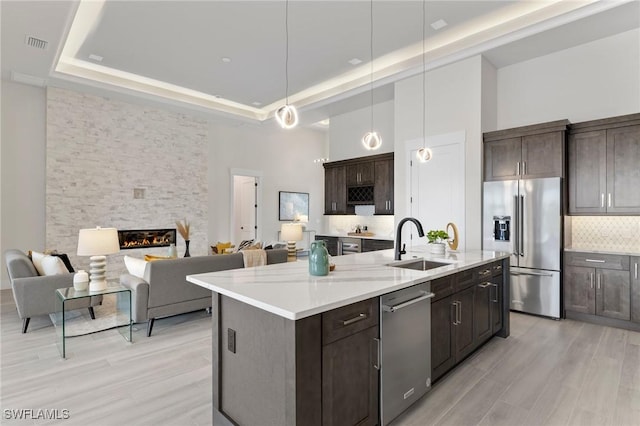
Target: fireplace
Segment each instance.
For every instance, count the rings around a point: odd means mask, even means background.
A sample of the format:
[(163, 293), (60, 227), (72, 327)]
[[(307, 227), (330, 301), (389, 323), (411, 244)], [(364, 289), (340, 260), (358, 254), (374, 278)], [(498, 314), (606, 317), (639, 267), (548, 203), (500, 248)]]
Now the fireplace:
[(138, 230), (119, 230), (118, 233), (120, 249), (134, 249), (143, 248), (166, 247), (176, 243), (176, 228), (171, 229), (160, 229)]

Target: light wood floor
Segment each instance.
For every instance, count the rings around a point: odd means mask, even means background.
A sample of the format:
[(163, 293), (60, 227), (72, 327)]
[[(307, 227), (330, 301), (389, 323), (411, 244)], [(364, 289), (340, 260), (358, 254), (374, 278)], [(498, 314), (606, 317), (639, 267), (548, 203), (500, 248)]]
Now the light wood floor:
[[(47, 317), (32, 318), (29, 333), (22, 335), (11, 292), (3, 289), (0, 293), (0, 342), (1, 346), (0, 389), (1, 424), (45, 424), (117, 426), (144, 425), (211, 425), (211, 325), (209, 316), (202, 312), (155, 321), (153, 337), (146, 338), (144, 325), (137, 326), (133, 344), (129, 344), (114, 330), (68, 339), (68, 360), (61, 360), (56, 345), (56, 334)], [(569, 320), (555, 321), (511, 313), (511, 336), (507, 339), (494, 338), (478, 352), (435, 385), (432, 391), (395, 421), (392, 425), (592, 425), (640, 425), (640, 333), (592, 325)], [(69, 409), (69, 419), (53, 421), (10, 421), (5, 416), (6, 409)]]

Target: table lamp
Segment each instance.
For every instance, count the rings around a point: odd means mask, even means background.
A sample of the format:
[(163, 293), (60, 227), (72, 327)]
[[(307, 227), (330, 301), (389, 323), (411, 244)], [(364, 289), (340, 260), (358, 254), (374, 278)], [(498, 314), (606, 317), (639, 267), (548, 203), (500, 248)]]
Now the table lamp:
[(106, 255), (116, 253), (120, 250), (117, 228), (102, 228), (99, 227), (90, 229), (79, 229), (77, 256), (90, 256), (90, 279), (89, 290), (93, 292), (107, 289), (106, 274)]
[(291, 262), (296, 260), (296, 241), (301, 241), (303, 236), (302, 229), (302, 225), (299, 223), (285, 223), (281, 225), (281, 239), (287, 242), (288, 257), (287, 261)]

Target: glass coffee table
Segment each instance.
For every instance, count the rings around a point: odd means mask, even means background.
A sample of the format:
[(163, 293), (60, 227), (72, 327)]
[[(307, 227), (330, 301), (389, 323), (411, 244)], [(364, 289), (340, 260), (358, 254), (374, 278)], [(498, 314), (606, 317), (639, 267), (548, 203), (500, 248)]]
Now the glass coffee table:
[[(58, 338), (58, 348), (63, 359), (66, 358), (66, 341), (69, 337), (67, 328), (68, 314), (71, 310), (77, 311), (78, 307), (70, 308), (68, 303), (71, 301), (89, 298), (98, 296), (115, 295), (115, 312), (110, 317), (107, 324), (100, 330), (95, 330), (96, 332), (109, 329), (116, 328), (126, 341), (132, 342), (131, 292), (131, 290), (118, 284), (119, 285), (109, 285), (105, 290), (97, 291), (93, 291), (85, 290), (81, 291), (75, 290), (73, 287), (56, 289), (56, 315), (60, 322), (61, 326), (55, 327)], [(86, 334), (94, 333), (93, 330)], [(112, 316), (113, 322), (110, 322)]]

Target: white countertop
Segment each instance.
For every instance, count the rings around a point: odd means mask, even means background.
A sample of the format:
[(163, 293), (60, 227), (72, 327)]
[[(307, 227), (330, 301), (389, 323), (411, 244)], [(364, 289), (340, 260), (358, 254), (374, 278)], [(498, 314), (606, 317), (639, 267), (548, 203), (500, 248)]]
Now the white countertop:
[(583, 246), (584, 247), (565, 247), (564, 250), (571, 252), (584, 252), (602, 254), (620, 255), (631, 256), (640, 256), (640, 247), (636, 249), (627, 250), (615, 249), (602, 249), (600, 246), (599, 248)]
[(418, 257), (450, 264), (427, 271), (422, 271), (386, 266), (394, 261), (394, 250), (386, 250), (332, 257), (332, 261), (336, 264), (336, 269), (326, 276), (318, 277), (309, 275), (307, 260), (250, 268), (239, 269), (192, 275), (187, 276), (187, 281), (291, 320), (296, 320), (391, 292), (467, 269), (509, 257), (508, 253), (488, 251), (455, 252), (437, 256), (429, 254), (425, 246), (424, 251), (420, 250), (411, 251), (402, 256), (404, 261)]

